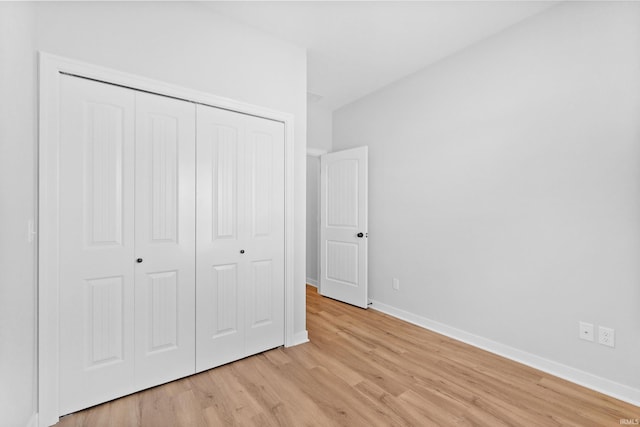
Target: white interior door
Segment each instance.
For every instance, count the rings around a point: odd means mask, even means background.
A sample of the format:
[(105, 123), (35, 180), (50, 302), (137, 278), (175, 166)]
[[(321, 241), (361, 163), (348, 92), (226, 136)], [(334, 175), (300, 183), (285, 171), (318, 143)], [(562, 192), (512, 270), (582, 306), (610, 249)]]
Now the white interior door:
[(325, 296), (363, 308), (368, 308), (367, 272), (367, 252), (368, 206), (367, 202), (368, 182), (368, 147), (358, 147), (321, 156), (321, 225), (320, 229), (321, 249), (320, 293)]
[(247, 285), (245, 299), (247, 305), (245, 337), (245, 355), (255, 354), (284, 344), (284, 156), (284, 123), (253, 116), (245, 116), (245, 160), (247, 176), (245, 182), (245, 226), (243, 232), (245, 239), (243, 259), (245, 264)]
[(244, 342), (244, 305), (240, 304), (242, 278), (239, 266), (240, 260), (241, 241), (239, 233), (243, 217), (238, 213), (244, 211), (245, 201), (239, 194), (243, 185), (244, 170), (239, 158), (241, 151), (242, 116), (228, 111), (207, 107), (197, 106), (197, 197), (196, 282), (197, 290), (196, 313), (196, 370), (201, 371), (242, 357)]
[(61, 80), (60, 163), (60, 413), (64, 414), (194, 373), (195, 367), (195, 107), (192, 103), (144, 93), (79, 78), (63, 76)]
[(211, 107), (197, 105), (197, 280), (197, 308), (196, 371), (202, 371), (284, 343), (284, 128), (282, 123)]
[(195, 107), (193, 103), (136, 91), (136, 124), (135, 271), (136, 302), (135, 313), (135, 384), (137, 389), (143, 389), (195, 373)]
[[(187, 286), (194, 264), (194, 199), (217, 209), (201, 221), (206, 235), (195, 244), (205, 246), (215, 239), (212, 252), (196, 259), (210, 272), (209, 291), (201, 291), (204, 310), (213, 309), (208, 331), (195, 328), (213, 341), (240, 327), (243, 337), (241, 357), (285, 343), (284, 310), (292, 317), (294, 306), (284, 304), (284, 254), (284, 228), (291, 243), (293, 223), (284, 213), (291, 211), (292, 199), (285, 198), (284, 177), (289, 191), (293, 159), (292, 116), (189, 90), (43, 53), (40, 57), (39, 219), (38, 334), (39, 373), (38, 378), (39, 419), (42, 425), (54, 425), (61, 416), (195, 371), (195, 350), (186, 331), (194, 322), (195, 292)], [(194, 134), (193, 105), (200, 101), (279, 119), (274, 121), (232, 113), (243, 118), (238, 129), (214, 118), (213, 146), (201, 150), (217, 157), (199, 158), (198, 163), (219, 168), (202, 174), (211, 178), (206, 191), (196, 195)], [(234, 252), (226, 258), (214, 246), (248, 235), (241, 244), (246, 256), (241, 261)], [(171, 100), (128, 88), (140, 87), (167, 93)], [(302, 340), (287, 324), (286, 341), (293, 345)], [(286, 262), (288, 277), (293, 276), (293, 263)], [(202, 349), (204, 357), (219, 357)], [(178, 366), (189, 358), (189, 368)], [(213, 345), (213, 353), (226, 351)], [(227, 285), (234, 281), (239, 285), (234, 289)], [(288, 282), (286, 289), (290, 298), (292, 289)], [(192, 99), (183, 104), (175, 98)]]
[(135, 96), (134, 91), (68, 76), (61, 76), (60, 135), (59, 168), (60, 207), (59, 348), (60, 355), (59, 378), (60, 389), (59, 412), (65, 414), (130, 393), (134, 390), (134, 295), (134, 138)]

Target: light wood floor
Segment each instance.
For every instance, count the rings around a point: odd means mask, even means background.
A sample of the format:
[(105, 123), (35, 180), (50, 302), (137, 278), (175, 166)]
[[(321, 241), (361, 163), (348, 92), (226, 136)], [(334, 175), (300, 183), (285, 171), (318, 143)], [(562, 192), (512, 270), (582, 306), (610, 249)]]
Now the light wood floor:
[(620, 419), (640, 419), (640, 408), (625, 403), (371, 310), (366, 311), (320, 297), (312, 287), (307, 287), (307, 324), (311, 342), (288, 349), (277, 349), (70, 415), (61, 419), (60, 427), (83, 426), (146, 426), (150, 427), (251, 425), (270, 426), (437, 426), (462, 425), (495, 426), (620, 426)]

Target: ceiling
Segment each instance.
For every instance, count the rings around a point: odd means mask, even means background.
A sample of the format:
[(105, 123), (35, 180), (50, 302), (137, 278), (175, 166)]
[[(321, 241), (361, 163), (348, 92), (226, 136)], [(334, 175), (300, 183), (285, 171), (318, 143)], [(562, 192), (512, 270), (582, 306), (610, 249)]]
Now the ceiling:
[(504, 29), (557, 4), (550, 1), (450, 1), (280, 1), (211, 1), (203, 4), (210, 9), (307, 49), (308, 67), (308, 89), (310, 101), (332, 110), (339, 108)]

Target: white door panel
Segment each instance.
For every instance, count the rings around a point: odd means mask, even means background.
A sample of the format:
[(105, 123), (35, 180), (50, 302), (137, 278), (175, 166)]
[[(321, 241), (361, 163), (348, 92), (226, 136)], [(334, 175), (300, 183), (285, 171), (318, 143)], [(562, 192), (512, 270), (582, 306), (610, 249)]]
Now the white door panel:
[(243, 357), (244, 333), (244, 306), (239, 299), (243, 293), (240, 288), (244, 280), (241, 274), (240, 242), (239, 229), (244, 221), (238, 213), (244, 212), (244, 199), (239, 195), (244, 184), (243, 177), (245, 173), (240, 159), (243, 155), (242, 132), (243, 116), (229, 111), (197, 105), (197, 198), (196, 281), (197, 285), (196, 316), (196, 368), (198, 372)]
[(59, 414), (65, 414), (251, 355), (284, 344), (284, 127), (283, 123), (70, 76), (60, 77), (60, 205), (59, 375), (60, 397)]
[(367, 162), (368, 150), (366, 146), (327, 154), (321, 157), (321, 253), (320, 294), (364, 308), (368, 307), (367, 262), (367, 230), (368, 226), (367, 201)]
[(284, 127), (282, 123), (251, 116), (244, 116), (246, 133), (245, 158), (247, 177), (245, 191), (246, 209), (244, 250), (243, 260), (247, 285), (245, 296), (247, 306), (246, 315), (246, 354), (253, 354), (282, 345), (284, 341)]
[(134, 92), (68, 76), (61, 76), (60, 135), (60, 307), (60, 413), (64, 414), (133, 392), (134, 352), (134, 336), (132, 327), (134, 312), (134, 151)]
[(191, 103), (151, 94), (136, 92), (136, 185), (135, 258), (143, 261), (136, 264), (136, 307), (135, 321), (136, 349), (135, 382), (137, 388), (142, 389), (195, 373), (195, 320), (194, 316), (195, 288), (195, 106)]
[(284, 127), (281, 123), (205, 106), (197, 106), (198, 131), (197, 140), (198, 161), (197, 194), (197, 319), (196, 370), (200, 371), (284, 344)]
[(82, 79), (64, 76), (62, 82), (60, 171), (61, 241), (60, 334), (60, 414), (67, 413), (109, 400), (195, 372), (194, 302), (195, 296), (195, 110), (193, 104)]

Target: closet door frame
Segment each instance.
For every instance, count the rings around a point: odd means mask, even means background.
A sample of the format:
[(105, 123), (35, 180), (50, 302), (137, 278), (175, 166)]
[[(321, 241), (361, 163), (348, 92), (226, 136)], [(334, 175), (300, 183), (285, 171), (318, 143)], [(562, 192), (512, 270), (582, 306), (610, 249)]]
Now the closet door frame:
[(123, 72), (39, 51), (39, 106), (38, 213), (38, 418), (39, 426), (48, 426), (59, 422), (58, 398), (59, 394), (59, 338), (58, 334), (59, 314), (58, 298), (59, 286), (59, 204), (58, 170), (60, 102), (60, 75), (66, 74), (162, 95), (282, 122), (285, 128), (285, 184), (285, 217), (284, 290), (285, 294), (284, 309), (284, 345), (288, 347), (308, 341), (294, 334), (293, 326), (294, 310), (293, 304), (294, 298), (293, 278), (294, 266), (293, 238), (294, 232), (293, 222), (294, 118), (292, 114), (277, 111)]

